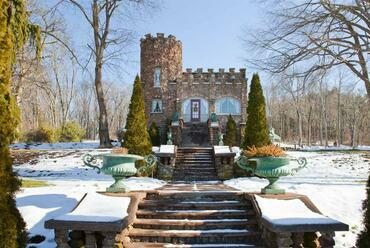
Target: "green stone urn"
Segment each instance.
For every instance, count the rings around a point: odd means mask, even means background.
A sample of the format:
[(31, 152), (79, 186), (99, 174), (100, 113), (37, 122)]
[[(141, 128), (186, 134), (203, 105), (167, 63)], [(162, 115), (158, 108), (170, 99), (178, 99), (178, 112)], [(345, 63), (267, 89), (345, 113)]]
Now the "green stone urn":
[[(133, 176), (142, 172), (146, 170), (153, 169), (156, 164), (156, 157), (153, 155), (149, 155), (144, 158), (144, 157), (138, 155), (128, 154), (115, 154), (111, 153), (109, 154), (103, 154), (95, 155), (87, 154), (83, 157), (83, 161), (85, 165), (94, 169), (97, 169), (99, 174), (101, 171), (105, 174), (110, 175), (114, 178), (115, 182), (111, 186), (106, 189), (107, 192), (129, 192), (129, 190), (125, 184), (125, 178)], [(139, 160), (145, 160), (145, 165), (137, 169), (134, 163)], [(97, 166), (101, 163), (102, 167)]]
[[(260, 157), (248, 158), (242, 154), (237, 160), (236, 163), (239, 167), (249, 172), (258, 177), (268, 179), (269, 183), (265, 188), (261, 189), (261, 193), (266, 194), (284, 194), (285, 190), (280, 188), (277, 184), (277, 182), (281, 176), (285, 176), (292, 175), (300, 170), (306, 166), (307, 161), (304, 157), (296, 159), (285, 157)], [(292, 161), (297, 162), (298, 166), (296, 167), (289, 166)]]

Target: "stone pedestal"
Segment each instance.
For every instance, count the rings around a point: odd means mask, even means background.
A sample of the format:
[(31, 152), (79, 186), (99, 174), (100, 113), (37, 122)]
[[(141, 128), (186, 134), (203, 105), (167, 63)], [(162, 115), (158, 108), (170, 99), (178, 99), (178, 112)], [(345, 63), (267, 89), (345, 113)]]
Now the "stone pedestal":
[(333, 248), (335, 246), (335, 242), (334, 238), (335, 236), (335, 232), (322, 232), (320, 237), (319, 240), (321, 247), (322, 248)]
[(104, 234), (103, 232), (104, 240), (103, 238), (102, 248), (110, 248), (114, 247), (114, 246), (116, 242), (116, 233), (109, 232), (105, 232)]
[(66, 229), (55, 229), (55, 241), (57, 245), (57, 248), (70, 248), (70, 246), (68, 244), (68, 239), (69, 241), (68, 234), (68, 230)]
[(234, 164), (233, 166), (235, 154), (233, 153), (229, 154), (219, 155), (215, 155), (215, 165), (218, 179), (221, 180), (227, 180), (233, 178), (234, 174)]
[(304, 234), (304, 242), (303, 246), (309, 248), (320, 248), (320, 244), (318, 235), (314, 232), (307, 232), (305, 233)]
[(173, 139), (172, 142), (173, 140), (173, 145), (179, 146), (177, 145), (181, 144), (181, 134), (182, 134), (181, 130), (181, 126), (179, 121), (177, 122), (172, 122), (171, 126), (171, 130)]
[(90, 231), (85, 231), (85, 248), (96, 248), (97, 246), (96, 242), (95, 233)]
[(209, 139), (210, 145), (218, 145), (218, 141), (217, 138), (219, 130), (219, 126), (218, 122), (209, 122), (208, 126), (209, 130)]

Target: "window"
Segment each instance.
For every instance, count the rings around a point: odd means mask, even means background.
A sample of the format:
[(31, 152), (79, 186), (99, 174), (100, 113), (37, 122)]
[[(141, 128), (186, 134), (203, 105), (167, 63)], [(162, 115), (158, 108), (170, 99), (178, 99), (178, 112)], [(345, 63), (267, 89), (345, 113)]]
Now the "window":
[(216, 100), (216, 114), (223, 115), (229, 115), (227, 114), (236, 115), (240, 115), (240, 101), (236, 99), (232, 98), (224, 98)]
[(151, 112), (154, 113), (162, 113), (162, 100), (158, 99), (156, 99), (152, 101), (152, 107)]
[(154, 87), (160, 87), (161, 75), (161, 69), (158, 67), (154, 69)]

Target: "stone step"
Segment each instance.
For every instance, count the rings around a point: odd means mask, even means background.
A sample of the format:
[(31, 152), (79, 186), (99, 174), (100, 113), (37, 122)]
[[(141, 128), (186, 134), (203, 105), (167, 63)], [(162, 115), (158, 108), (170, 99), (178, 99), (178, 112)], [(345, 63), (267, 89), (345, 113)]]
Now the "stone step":
[(234, 191), (226, 190), (224, 191), (202, 191), (198, 192), (190, 191), (184, 191), (173, 193), (175, 192), (167, 191), (162, 191), (157, 194), (148, 194), (148, 197), (152, 196), (156, 196), (161, 198), (162, 199), (166, 198), (179, 199), (198, 200), (205, 199), (226, 200), (243, 199), (244, 193), (240, 191)]
[(191, 158), (187, 159), (182, 159), (176, 160), (176, 164), (187, 163), (205, 163), (212, 164), (215, 162), (211, 159), (194, 159)]
[(181, 171), (183, 172), (179, 172), (173, 175), (173, 177), (185, 177), (191, 179), (198, 178), (200, 180), (205, 181), (205, 179), (217, 179), (217, 178), (214, 174), (214, 172), (207, 173), (203, 172), (194, 172), (196, 171), (191, 172), (185, 171)]
[(201, 157), (205, 156), (209, 157), (207, 156), (213, 156), (213, 152), (190, 152), (192, 153), (186, 152), (177, 152), (177, 155), (182, 156), (197, 156)]
[(138, 218), (149, 218), (172, 219), (182, 219), (186, 218), (191, 219), (240, 219), (246, 218), (255, 214), (254, 210), (238, 210), (234, 209), (214, 210), (145, 210), (139, 209), (136, 213)]
[(211, 173), (216, 172), (215, 168), (211, 167), (206, 167), (204, 168), (200, 167), (196, 167), (188, 166), (190, 167), (185, 167), (179, 168), (179, 169), (175, 171), (175, 173), (179, 173), (180, 171), (180, 173), (188, 171), (191, 171), (201, 173)]
[(176, 169), (179, 168), (179, 169), (182, 168), (194, 167), (197, 168), (215, 168), (213, 164), (203, 163), (183, 163), (181, 164), (177, 164)]
[(206, 156), (208, 157), (203, 156), (205, 157), (191, 157), (185, 156), (187, 157), (177, 157), (177, 159), (175, 160), (182, 161), (187, 161), (191, 160), (202, 161), (213, 161), (213, 157), (209, 156), (210, 157)]
[(177, 164), (175, 168), (175, 169), (188, 168), (194, 167), (195, 168), (215, 168), (213, 164), (205, 164), (197, 163), (199, 164), (195, 163), (183, 163), (181, 164)]
[(237, 201), (186, 201), (153, 200), (145, 200), (139, 204), (139, 209), (150, 209), (154, 208), (159, 210), (160, 209), (165, 209), (165, 208), (173, 210), (174, 209), (190, 209), (188, 210), (199, 209), (207, 210), (216, 209), (246, 209), (252, 207), (250, 203), (246, 201), (245, 202)]
[(173, 175), (173, 177), (180, 177), (195, 178), (199, 178), (199, 180), (205, 181), (205, 179), (216, 178), (217, 180), (217, 178), (214, 174), (216, 173), (212, 172), (207, 173), (205, 172), (187, 171), (182, 171)]
[(140, 242), (131, 242), (133, 243), (128, 243), (123, 247), (130, 248), (262, 248), (262, 246), (257, 246), (253, 244), (231, 244), (227, 243), (213, 244), (180, 244), (164, 243), (160, 243)]
[(195, 181), (200, 182), (217, 181), (218, 181), (218, 178), (216, 176), (212, 177), (202, 177), (204, 176), (190, 177), (190, 176), (186, 178), (185, 178), (182, 176), (173, 176), (173, 179), (171, 180), (178, 181), (193, 182)]
[(132, 241), (161, 242), (166, 242), (176, 244), (180, 243), (181, 244), (185, 243), (189, 244), (204, 243), (218, 243), (222, 242), (231, 243), (237, 243), (257, 240), (260, 239), (260, 232), (256, 231), (253, 229), (221, 229), (199, 230), (173, 230), (151, 229), (131, 228), (128, 235)]
[(217, 219), (190, 220), (186, 219), (136, 219), (134, 223), (134, 227), (136, 228), (151, 229), (149, 228), (172, 230), (172, 229), (181, 230), (187, 230), (196, 229), (200, 230), (219, 229), (244, 229), (247, 227), (257, 226), (257, 221), (253, 219), (223, 219), (225, 220)]

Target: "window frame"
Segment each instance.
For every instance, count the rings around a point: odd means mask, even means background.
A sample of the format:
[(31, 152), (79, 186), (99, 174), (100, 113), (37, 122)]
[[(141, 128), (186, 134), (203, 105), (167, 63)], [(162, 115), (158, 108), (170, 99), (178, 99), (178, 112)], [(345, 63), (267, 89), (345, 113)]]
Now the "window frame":
[[(163, 113), (163, 103), (162, 99), (152, 99), (151, 109), (151, 113), (154, 114), (159, 114)], [(154, 104), (156, 103), (159, 102), (160, 104), (160, 112), (155, 112), (154, 109), (155, 109)]]
[[(229, 115), (240, 116), (241, 114), (241, 101), (239, 99), (232, 97), (224, 97), (222, 98), (216, 99), (215, 104), (215, 113), (218, 115)], [(227, 100), (231, 100), (238, 103), (237, 104), (236, 108), (237, 112), (233, 113), (222, 112), (221, 104), (224, 103), (222, 102)]]

